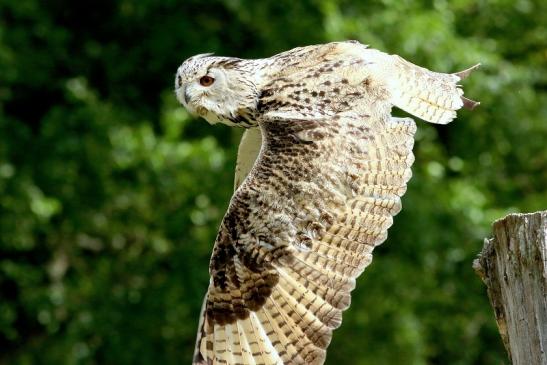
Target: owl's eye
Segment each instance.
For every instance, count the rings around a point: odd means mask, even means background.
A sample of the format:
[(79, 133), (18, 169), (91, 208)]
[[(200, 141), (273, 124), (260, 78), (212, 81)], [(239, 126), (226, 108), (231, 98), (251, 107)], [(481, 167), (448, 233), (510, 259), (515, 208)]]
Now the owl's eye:
[(208, 76), (204, 76), (199, 79), (199, 80), (200, 85), (207, 87), (212, 85), (213, 84), (215, 80), (213, 77)]

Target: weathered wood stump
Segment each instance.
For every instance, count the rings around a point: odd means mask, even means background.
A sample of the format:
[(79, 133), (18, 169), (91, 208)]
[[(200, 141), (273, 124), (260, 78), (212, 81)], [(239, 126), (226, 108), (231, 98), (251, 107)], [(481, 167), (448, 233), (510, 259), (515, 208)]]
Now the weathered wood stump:
[(547, 211), (527, 214), (512, 214), (493, 223), (494, 238), (485, 239), (484, 248), (472, 265), (486, 285), (489, 298), (494, 311), (500, 333), (513, 365), (547, 365)]

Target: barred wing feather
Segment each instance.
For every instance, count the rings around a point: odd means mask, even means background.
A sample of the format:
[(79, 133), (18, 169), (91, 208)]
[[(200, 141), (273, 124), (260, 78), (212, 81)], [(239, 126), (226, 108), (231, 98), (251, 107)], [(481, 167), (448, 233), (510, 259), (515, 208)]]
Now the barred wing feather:
[(290, 364), (323, 364), (333, 330), (341, 325), (343, 311), (350, 305), (350, 292), (355, 288), (355, 280), (371, 261), (373, 248), (385, 240), (394, 215), (401, 210), (401, 199), (411, 174), (413, 137), (416, 129), (413, 120), (384, 117), (372, 118), (363, 114), (342, 113), (337, 115), (298, 119), (271, 118), (258, 121), (264, 140), (255, 165), (235, 193), (220, 228), (210, 265), (211, 282), (205, 300), (193, 364), (254, 364), (259, 365)]

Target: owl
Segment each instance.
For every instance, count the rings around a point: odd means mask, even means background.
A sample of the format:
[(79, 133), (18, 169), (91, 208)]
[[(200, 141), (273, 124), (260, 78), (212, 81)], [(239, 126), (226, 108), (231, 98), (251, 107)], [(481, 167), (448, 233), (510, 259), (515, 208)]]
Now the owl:
[(479, 65), (453, 74), (436, 73), (415, 65), (398, 56), (382, 53), (353, 40), (296, 48), (268, 58), (251, 60), (202, 54), (189, 58), (177, 70), (175, 81), (176, 97), (190, 113), (202, 117), (211, 124), (220, 123), (245, 129), (238, 151), (234, 192), (215, 241), (209, 268), (211, 278), (201, 313), (193, 364), (240, 364), (244, 365), (305, 364), (323, 364), (333, 331), (341, 325), (343, 311), (349, 307), (356, 279), (371, 261), (373, 249), (387, 238), (387, 231), (399, 211), (414, 159), (412, 151), (416, 126), (412, 119), (391, 117), (393, 105), (430, 123), (447, 124), (456, 117), (456, 111), (464, 106), (472, 110), (479, 103), (463, 97), (463, 91), (457, 83)]

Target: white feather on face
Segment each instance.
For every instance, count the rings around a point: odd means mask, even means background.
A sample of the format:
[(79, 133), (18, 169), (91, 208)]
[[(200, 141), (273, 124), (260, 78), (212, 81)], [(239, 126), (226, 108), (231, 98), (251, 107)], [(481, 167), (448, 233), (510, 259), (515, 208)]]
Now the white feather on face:
[(246, 116), (251, 110), (255, 110), (258, 96), (254, 74), (248, 71), (249, 61), (235, 58), (210, 56), (210, 54), (203, 54), (189, 58), (178, 68), (175, 81), (175, 89), (177, 98), (187, 109), (192, 114), (202, 117), (212, 124), (220, 122), (232, 126), (237, 125), (244, 126), (248, 123), (241, 124), (241, 117), (246, 122)]

